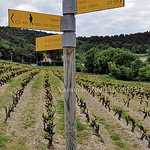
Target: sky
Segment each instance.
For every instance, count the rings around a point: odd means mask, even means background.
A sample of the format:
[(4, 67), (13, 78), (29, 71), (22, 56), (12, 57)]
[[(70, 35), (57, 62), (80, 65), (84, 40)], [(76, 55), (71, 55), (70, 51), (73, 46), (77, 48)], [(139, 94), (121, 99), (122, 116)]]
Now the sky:
[[(125, 6), (123, 7), (112, 9), (81, 14), (76, 15), (76, 35), (79, 36), (84, 36), (88, 37), (93, 36), (106, 36), (106, 35), (110, 36), (124, 34), (134, 34), (134, 33), (150, 31), (150, 0), (125, 0)], [(57, 15), (62, 15), (62, 0), (0, 0), (0, 26), (8, 26), (8, 9), (13, 9), (27, 11), (43, 13)]]

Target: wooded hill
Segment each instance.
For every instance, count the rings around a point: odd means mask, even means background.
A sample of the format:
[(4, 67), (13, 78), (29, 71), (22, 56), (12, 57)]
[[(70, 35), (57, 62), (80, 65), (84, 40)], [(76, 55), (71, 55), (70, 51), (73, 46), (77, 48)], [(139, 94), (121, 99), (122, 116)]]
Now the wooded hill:
[[(146, 31), (148, 32), (140, 33), (138, 33), (126, 35), (120, 34), (122, 35), (106, 36), (100, 36), (82, 37), (78, 37), (77, 40), (77, 50), (81, 50), (85, 52), (91, 48), (95, 45), (97, 45), (99, 47), (103, 46), (101, 45), (109, 46), (115, 48), (123, 48), (128, 49), (132, 52), (134, 53), (141, 54), (146, 53), (146, 50), (150, 48), (150, 32)], [(86, 47), (85, 45), (86, 43)]]
[[(31, 30), (16, 28), (4, 27), (0, 27), (0, 51), (2, 56), (0, 57), (3, 59), (10, 59), (10, 55), (13, 54), (13, 60), (21, 62), (22, 57), (27, 63), (31, 63), (42, 60), (44, 56), (42, 52), (35, 53), (35, 38), (40, 37), (52, 35), (53, 34), (39, 31)], [(146, 53), (146, 50), (150, 48), (150, 32), (146, 32), (142, 33), (139, 33), (127, 35), (120, 34), (122, 35), (109, 36), (105, 36), (105, 37), (101, 36), (81, 37), (77, 37), (77, 48), (76, 52), (79, 53), (83, 53), (87, 52), (90, 48), (94, 47), (98, 47), (100, 49), (105, 49), (109, 47), (129, 49), (131, 52), (136, 53)], [(51, 53), (50, 57), (57, 55), (51, 59), (59, 59), (59, 61), (61, 57), (56, 53), (51, 51)]]
[(35, 45), (35, 39), (38, 37), (40, 37), (52, 35), (53, 34), (39, 31), (25, 29), (17, 28), (4, 27), (0, 27), (0, 40), (3, 39), (9, 41), (11, 46), (16, 47), (21, 46), (23, 49), (26, 44), (31, 44)]
[[(142, 63), (139, 59), (134, 53), (141, 54), (146, 53), (150, 54), (150, 32), (143, 33), (139, 33), (127, 35), (120, 34), (122, 35), (109, 36), (101, 37), (103, 36), (81, 37), (77, 37), (76, 60), (76, 69), (77, 71), (93, 73), (100, 74), (106, 74), (110, 73), (116, 78), (124, 80), (137, 80), (150, 81), (150, 68), (148, 62)], [(44, 57), (50, 58), (56, 61), (59, 65), (62, 60), (63, 51), (61, 50), (56, 51), (38, 52), (35, 51), (35, 41), (36, 37), (41, 37), (45, 36), (52, 35), (51, 33), (42, 32), (33, 30), (21, 29), (6, 27), (0, 27), (0, 59), (10, 60), (11, 57), (13, 61), (22, 62), (22, 60), (27, 63), (36, 63), (42, 61)], [(150, 55), (147, 60), (150, 61)], [(135, 65), (137, 69), (135, 71)]]

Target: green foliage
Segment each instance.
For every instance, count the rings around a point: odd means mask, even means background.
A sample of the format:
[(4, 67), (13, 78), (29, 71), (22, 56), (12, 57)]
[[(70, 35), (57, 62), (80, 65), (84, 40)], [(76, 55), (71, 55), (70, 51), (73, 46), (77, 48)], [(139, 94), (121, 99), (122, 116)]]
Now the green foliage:
[(149, 77), (150, 73), (150, 67), (149, 66), (145, 66), (139, 69), (139, 70), (137, 79), (141, 81), (150, 81), (150, 75)]
[(85, 53), (86, 52), (93, 47), (94, 47), (94, 44), (90, 44), (90, 43), (86, 41), (82, 41), (77, 39), (77, 53)]
[(78, 132), (82, 131), (86, 129), (86, 125), (80, 123), (80, 119), (78, 117), (77, 120), (77, 130)]
[[(93, 36), (89, 38), (83, 37), (78, 37), (77, 40), (77, 70), (79, 71), (83, 71), (91, 73), (106, 74), (111, 73), (112, 77), (123, 80), (134, 80), (149, 81), (148, 77), (149, 73), (149, 71), (145, 71), (145, 75), (143, 76), (140, 69), (141, 68), (148, 65), (148, 62), (143, 62), (139, 60), (138, 56), (132, 53), (132, 52), (140, 54), (145, 54), (143, 53), (149, 52), (150, 46), (149, 42), (150, 40), (149, 32), (144, 32), (146, 33), (141, 33), (130, 35), (124, 35), (108, 37), (109, 36), (103, 37)], [(85, 66), (85, 69), (82, 69), (81, 63)], [(84, 54), (83, 60), (81, 54), (85, 53)], [(150, 58), (148, 60), (150, 63)]]
[(120, 66), (123, 65), (127, 67), (130, 67), (132, 61), (136, 60), (137, 56), (134, 54), (128, 51), (118, 50), (118, 52), (114, 55), (113, 59), (113, 63), (114, 62), (118, 65)]
[[(150, 68), (147, 63), (148, 62), (143, 62), (138, 59), (134, 59), (136, 60), (130, 62), (130, 66), (129, 64), (126, 66), (125, 65), (119, 66), (119, 65), (112, 62), (108, 62), (108, 66), (111, 73), (113, 77), (118, 78), (116, 79), (127, 80), (135, 80), (146, 81), (150, 81), (150, 74), (149, 72)], [(131, 67), (126, 67), (128, 66), (129, 66)]]
[(0, 133), (0, 148), (5, 148), (6, 147), (6, 143), (8, 143), (13, 140), (11, 138), (7, 136), (2, 133)]
[(136, 56), (133, 54), (127, 51), (125, 51), (122, 49), (116, 48), (118, 49), (112, 48), (110, 48), (108, 49), (98, 53), (97, 54), (94, 60), (95, 73), (100, 73), (102, 74), (109, 73), (109, 71), (110, 71), (108, 66), (108, 62), (112, 61), (114, 63), (118, 66), (124, 65), (124, 66), (128, 67), (132, 64), (130, 63), (135, 60), (137, 56)]
[(0, 42), (0, 48), (5, 50), (9, 50), (10, 48), (10, 43), (6, 40), (2, 39)]
[(120, 66), (121, 76), (120, 80), (121, 79), (126, 80), (133, 80), (134, 78), (134, 70), (128, 67), (122, 66)]
[(77, 51), (80, 46), (81, 45), (85, 43), (85, 44), (87, 43), (88, 45), (93, 44), (95, 46), (96, 44), (99, 48), (100, 49), (99, 45), (107, 45), (107, 48), (103, 48), (106, 49), (109, 47), (118, 48), (129, 49), (131, 52), (141, 54), (146, 53), (146, 50), (149, 49), (150, 49), (150, 43), (149, 45), (150, 37), (150, 32), (146, 32), (144, 33), (139, 33), (127, 35), (124, 35), (122, 34), (118, 36), (119, 35), (111, 36), (104, 36), (106, 37), (99, 36), (85, 37), (78, 37), (77, 40)]
[(85, 55), (85, 64), (86, 72), (94, 73), (94, 62), (96, 53), (100, 50), (99, 49), (94, 47), (92, 48), (88, 51), (87, 52)]
[(117, 68), (115, 63), (109, 62), (108, 61), (108, 66), (112, 76), (118, 79), (122, 78), (121, 77), (121, 72), (119, 68)]
[(146, 50), (147, 54), (150, 55), (150, 48)]
[(150, 56), (148, 56), (147, 60), (150, 64)]
[(45, 32), (41, 32), (32, 30), (21, 29), (17, 28), (4, 27), (0, 27), (0, 53), (2, 54), (1, 58), (6, 60), (10, 60), (10, 54), (14, 55), (13, 56), (13, 61), (17, 61), (21, 63), (23, 58), (24, 62), (31, 63), (36, 63), (36, 61), (39, 61), (43, 59), (43, 53), (41, 52), (35, 52), (35, 41), (36, 37), (40, 37), (50, 35), (52, 35)]
[(110, 136), (112, 140), (115, 140), (116, 141), (121, 139), (119, 134), (114, 134)]
[[(93, 48), (94, 49), (90, 49), (86, 54), (86, 57), (85, 66), (87, 70), (87, 72), (105, 74), (111, 72), (112, 76), (117, 77), (115, 78), (126, 80), (130, 80), (134, 79), (134, 77), (135, 71), (132, 69), (135, 65), (137, 58), (137, 56), (136, 55), (129, 52), (130, 51), (125, 51), (122, 49), (116, 48), (118, 49), (112, 48), (108, 48), (107, 50), (101, 51), (97, 50), (97, 51)], [(142, 63), (140, 60), (139, 64)], [(138, 68), (141, 66), (139, 65), (137, 68)], [(90, 59), (90, 58), (92, 58), (91, 62)], [(131, 63), (132, 65), (132, 67), (131, 68)], [(134, 62), (133, 65), (132, 62), (133, 62)], [(137, 72), (136, 73), (137, 75)]]
[(146, 76), (145, 74), (146, 78), (146, 81), (149, 81), (150, 83), (150, 67), (149, 70), (146, 71)]
[(76, 62), (76, 71), (79, 72), (83, 72), (84, 69), (83, 64), (79, 63), (80, 62)]
[(137, 76), (138, 74), (139, 68), (140, 68), (144, 65), (141, 60), (137, 59), (136, 60), (131, 62), (131, 67), (134, 71), (134, 75)]
[(29, 53), (35, 51), (35, 46), (32, 44), (26, 44), (24, 48), (25, 51)]
[(2, 53), (0, 51), (0, 59), (2, 57)]
[(121, 107), (117, 106), (113, 106), (113, 110), (116, 111), (121, 111)]

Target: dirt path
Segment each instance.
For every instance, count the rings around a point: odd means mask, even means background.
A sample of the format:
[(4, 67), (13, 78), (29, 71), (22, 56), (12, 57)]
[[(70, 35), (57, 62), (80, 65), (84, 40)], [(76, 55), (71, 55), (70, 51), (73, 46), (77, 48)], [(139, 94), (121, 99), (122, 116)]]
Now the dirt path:
[(6, 85), (0, 86), (0, 96), (2, 96), (6, 90), (9, 84), (4, 84)]

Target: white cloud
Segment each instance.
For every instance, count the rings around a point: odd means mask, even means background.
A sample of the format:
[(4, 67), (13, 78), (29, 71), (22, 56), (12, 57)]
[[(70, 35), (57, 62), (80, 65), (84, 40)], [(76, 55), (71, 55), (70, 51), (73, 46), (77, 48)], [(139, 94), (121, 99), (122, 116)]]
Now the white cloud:
[(38, 11), (34, 6), (27, 4), (22, 4), (18, 6), (17, 5), (16, 10), (29, 11), (34, 12), (38, 12)]

